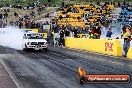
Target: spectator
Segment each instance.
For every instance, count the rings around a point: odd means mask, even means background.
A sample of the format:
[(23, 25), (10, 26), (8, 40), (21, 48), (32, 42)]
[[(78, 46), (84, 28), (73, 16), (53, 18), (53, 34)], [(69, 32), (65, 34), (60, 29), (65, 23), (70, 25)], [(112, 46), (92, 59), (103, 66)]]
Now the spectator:
[(62, 2), (62, 12), (64, 10), (64, 6), (65, 6), (64, 0)]
[(131, 34), (130, 27), (126, 27), (126, 29), (122, 31), (124, 32), (123, 35), (124, 40), (123, 49), (125, 54), (124, 55), (125, 58), (126, 56), (130, 46), (131, 36)]
[(77, 38), (78, 38), (78, 31), (75, 27), (73, 31), (74, 33), (74, 37)]
[(21, 29), (23, 25), (21, 21), (19, 23), (19, 28)]
[(92, 30), (91, 31), (90, 29), (88, 34), (90, 39), (94, 39), (95, 38), (93, 33)]
[(59, 17), (60, 20), (63, 18), (61, 14)]
[(53, 39), (54, 35), (54, 31), (53, 30), (49, 30), (51, 31), (48, 31), (48, 39), (47, 37), (48, 44), (53, 45), (54, 43)]
[(111, 38), (112, 33), (110, 28), (109, 27), (106, 35), (106, 37)]
[(36, 14), (33, 10), (31, 14), (32, 17), (36, 17)]
[(0, 14), (0, 19), (3, 19), (3, 14)]
[(93, 34), (94, 32), (95, 39), (100, 39), (101, 33), (101, 27), (99, 25), (98, 28), (94, 27), (93, 30)]
[(65, 37), (65, 33), (64, 26), (62, 26), (62, 30), (61, 28), (59, 35), (60, 33), (60, 44), (58, 45), (65, 46), (65, 40), (64, 42)]
[(14, 15), (16, 17), (19, 15), (15, 12)]
[(66, 28), (65, 32), (65, 36), (68, 37), (70, 36), (70, 31)]
[(90, 27), (85, 27), (87, 28), (82, 29), (82, 33), (84, 34), (88, 34), (89, 28)]
[(8, 12), (4, 13), (4, 18), (7, 18), (8, 17), (8, 13), (6, 13)]
[(121, 7), (121, 5), (119, 1), (118, 3), (118, 7)]
[(98, 7), (100, 4), (100, 2), (97, 2)]

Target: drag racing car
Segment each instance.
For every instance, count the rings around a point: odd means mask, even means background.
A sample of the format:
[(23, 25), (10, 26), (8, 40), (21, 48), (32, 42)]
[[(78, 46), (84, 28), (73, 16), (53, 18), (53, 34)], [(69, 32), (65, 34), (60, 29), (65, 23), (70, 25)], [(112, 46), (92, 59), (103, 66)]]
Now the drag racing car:
[(23, 43), (22, 47), (23, 45), (23, 50), (26, 51), (30, 49), (38, 50), (42, 50), (43, 52), (43, 49), (46, 53), (47, 51), (47, 42), (44, 38), (44, 34), (42, 33), (25, 33), (23, 37)]

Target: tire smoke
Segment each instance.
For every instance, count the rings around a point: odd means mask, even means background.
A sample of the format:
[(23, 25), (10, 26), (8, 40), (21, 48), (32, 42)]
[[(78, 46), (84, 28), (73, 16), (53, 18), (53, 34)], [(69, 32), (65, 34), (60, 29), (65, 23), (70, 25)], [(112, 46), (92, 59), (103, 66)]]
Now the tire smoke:
[(19, 50), (22, 50), (23, 49), (22, 45), (23, 41), (22, 42), (24, 33), (21, 29), (13, 27), (8, 27), (6, 28), (0, 28), (0, 46), (2, 46), (12, 48)]

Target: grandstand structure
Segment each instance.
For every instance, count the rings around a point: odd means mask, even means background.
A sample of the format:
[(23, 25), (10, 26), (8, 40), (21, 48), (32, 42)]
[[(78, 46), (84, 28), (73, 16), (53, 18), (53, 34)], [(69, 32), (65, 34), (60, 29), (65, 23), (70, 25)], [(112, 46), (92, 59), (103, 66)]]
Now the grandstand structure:
[(108, 5), (104, 7), (100, 5), (95, 6), (91, 5), (70, 5), (66, 7), (63, 11), (58, 11), (57, 17), (58, 19), (57, 24), (61, 26), (63, 25), (65, 26), (70, 25), (74, 27), (84, 27), (90, 24), (98, 23), (98, 20), (96, 19), (101, 19), (101, 21), (104, 16), (106, 19), (110, 16), (110, 15), (114, 9), (114, 5), (113, 4), (109, 4), (111, 5)]
[(123, 0), (122, 10), (119, 18), (118, 17), (118, 21), (120, 24), (127, 25), (128, 24), (132, 25), (132, 6), (131, 5), (127, 5), (125, 4), (125, 0)]

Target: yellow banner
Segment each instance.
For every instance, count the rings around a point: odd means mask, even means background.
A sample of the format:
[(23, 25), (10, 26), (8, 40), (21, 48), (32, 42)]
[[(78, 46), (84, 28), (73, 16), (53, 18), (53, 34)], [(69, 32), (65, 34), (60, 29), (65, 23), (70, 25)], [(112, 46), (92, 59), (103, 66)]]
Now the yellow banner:
[(78, 38), (89, 38), (89, 34), (78, 34)]
[(38, 29), (23, 29), (27, 32), (31, 32), (30, 31), (37, 33), (39, 32)]
[(47, 33), (42, 33), (44, 34), (44, 38), (47, 38)]
[(132, 59), (132, 47), (130, 47), (127, 54), (127, 58)]
[(66, 48), (67, 47), (72, 48), (85, 50), (95, 52), (109, 55), (118, 56), (122, 56), (122, 47), (119, 41), (118, 40), (114, 40), (102, 39), (95, 39), (81, 38), (73, 38), (67, 37), (65, 41)]

